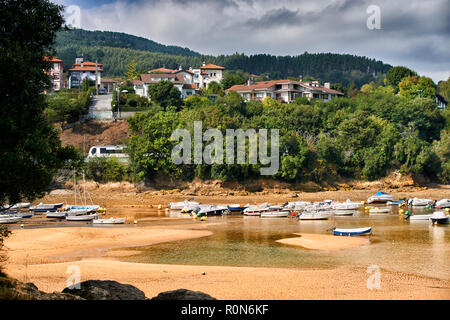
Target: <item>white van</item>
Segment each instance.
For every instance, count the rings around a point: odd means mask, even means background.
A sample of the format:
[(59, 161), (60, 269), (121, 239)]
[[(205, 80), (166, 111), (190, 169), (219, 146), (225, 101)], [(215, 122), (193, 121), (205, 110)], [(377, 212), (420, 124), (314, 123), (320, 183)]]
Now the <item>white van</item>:
[(120, 159), (118, 160), (124, 161), (128, 161), (129, 156), (125, 153), (126, 146), (122, 145), (109, 145), (105, 146), (94, 146), (90, 148), (87, 158), (87, 160), (94, 158), (107, 158), (116, 157)]

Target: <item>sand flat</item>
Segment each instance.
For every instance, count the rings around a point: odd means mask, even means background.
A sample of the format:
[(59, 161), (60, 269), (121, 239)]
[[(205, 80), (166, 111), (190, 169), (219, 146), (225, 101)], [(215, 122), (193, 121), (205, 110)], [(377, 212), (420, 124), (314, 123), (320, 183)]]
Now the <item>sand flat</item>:
[(347, 249), (369, 244), (371, 240), (367, 237), (359, 236), (339, 236), (319, 234), (293, 233), (300, 236), (299, 237), (295, 237), (276, 240), (276, 242), (287, 245), (294, 246), (302, 247), (307, 249), (318, 250), (338, 250)]

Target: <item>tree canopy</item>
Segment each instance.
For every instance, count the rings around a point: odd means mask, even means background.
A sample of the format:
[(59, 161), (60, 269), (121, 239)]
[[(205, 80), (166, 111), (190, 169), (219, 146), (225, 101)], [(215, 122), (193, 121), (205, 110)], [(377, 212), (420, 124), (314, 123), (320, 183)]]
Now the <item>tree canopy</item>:
[(62, 7), (45, 0), (5, 0), (0, 2), (0, 95), (2, 99), (0, 109), (0, 204), (5, 202), (14, 203), (24, 199), (33, 199), (43, 194), (48, 188), (55, 170), (63, 166), (65, 161), (75, 156), (73, 148), (62, 148), (57, 134), (48, 123), (45, 118), (43, 112), (47, 105), (44, 90), (49, 89), (50, 81), (44, 70), (49, 70), (51, 64), (43, 58), (54, 55), (52, 47), (56, 34), (63, 24)]

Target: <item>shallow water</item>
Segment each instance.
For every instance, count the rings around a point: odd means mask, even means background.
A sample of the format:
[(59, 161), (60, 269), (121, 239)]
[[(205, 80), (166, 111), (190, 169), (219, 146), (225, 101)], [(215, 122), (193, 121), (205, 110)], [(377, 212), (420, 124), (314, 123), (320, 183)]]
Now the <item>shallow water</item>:
[[(137, 248), (143, 253), (122, 259), (126, 261), (169, 264), (240, 266), (304, 268), (325, 268), (352, 265), (366, 267), (376, 265), (382, 268), (426, 275), (433, 277), (450, 279), (450, 230), (448, 225), (432, 225), (427, 221), (410, 221), (397, 214), (398, 209), (394, 207), (392, 213), (373, 216), (362, 210), (355, 212), (353, 216), (336, 216), (324, 221), (300, 221), (290, 218), (275, 218), (271, 219), (238, 215), (215, 217), (209, 217), (206, 223), (207, 229), (214, 233), (210, 237), (166, 243)], [(307, 233), (332, 234), (327, 230), (333, 227), (349, 228), (371, 226), (374, 234), (370, 238), (370, 244), (355, 248), (335, 251), (327, 251), (311, 250), (279, 244), (275, 240), (297, 236), (292, 233)], [(187, 222), (193, 221), (188, 217), (175, 212), (168, 214), (160, 211), (151, 215), (178, 217), (185, 217)], [(433, 211), (421, 208), (409, 208), (414, 214), (431, 213)]]

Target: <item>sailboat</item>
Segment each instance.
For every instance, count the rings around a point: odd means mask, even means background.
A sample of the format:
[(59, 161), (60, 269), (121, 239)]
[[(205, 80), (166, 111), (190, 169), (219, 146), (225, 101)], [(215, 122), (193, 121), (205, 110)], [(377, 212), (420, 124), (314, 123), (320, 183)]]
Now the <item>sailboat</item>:
[[(84, 194), (83, 199), (80, 194), (81, 205), (76, 205), (77, 201), (77, 193), (76, 176), (74, 171), (74, 187), (75, 205), (70, 205), (66, 206), (66, 214), (65, 218), (70, 221), (72, 220), (79, 221), (92, 220), (98, 216), (94, 213), (99, 209), (99, 205), (87, 205), (86, 190), (85, 175), (83, 170)], [(90, 199), (92, 203), (93, 201), (89, 194)], [(72, 218), (77, 217), (79, 218)]]

